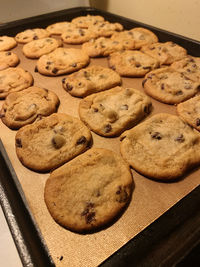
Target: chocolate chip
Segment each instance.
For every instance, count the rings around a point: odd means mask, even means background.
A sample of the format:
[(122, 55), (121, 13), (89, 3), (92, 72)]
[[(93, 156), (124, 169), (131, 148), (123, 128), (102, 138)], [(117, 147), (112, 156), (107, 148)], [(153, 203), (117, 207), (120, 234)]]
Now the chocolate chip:
[(116, 70), (116, 69), (115, 65), (110, 66), (111, 69)]
[(161, 90), (164, 90), (165, 88), (165, 84), (162, 83), (161, 86)]
[(183, 135), (184, 134), (180, 134), (179, 136), (175, 138), (175, 141), (177, 141), (181, 143), (185, 141), (185, 139)]
[(16, 141), (16, 147), (22, 148), (22, 144), (21, 139), (17, 138)]
[(81, 29), (79, 29), (79, 34), (82, 36), (86, 35), (85, 34), (83, 30)]
[(159, 132), (155, 132), (151, 134), (151, 136), (152, 138), (157, 140), (161, 140), (162, 138), (161, 134)]
[(73, 67), (77, 67), (77, 63), (74, 63), (70, 65)]
[(95, 221), (95, 217), (96, 213), (94, 211), (94, 203), (88, 202), (90, 203), (87, 203), (85, 208), (81, 214), (81, 216), (84, 216), (85, 218), (86, 223), (89, 224), (93, 221)]
[(73, 86), (68, 83), (66, 83), (66, 88), (69, 92), (70, 91), (73, 89)]
[(119, 186), (117, 191), (116, 192), (117, 198), (116, 196), (116, 201), (120, 203), (126, 202), (128, 198), (128, 194), (125, 188), (120, 186)]
[(60, 149), (66, 142), (65, 138), (61, 135), (58, 135), (58, 134), (54, 136), (51, 141), (53, 145), (56, 149)]
[(112, 130), (112, 126), (110, 124), (106, 124), (108, 125), (105, 125), (104, 130), (105, 133), (107, 133), (111, 131)]
[(196, 126), (200, 126), (200, 118), (197, 118), (196, 121)]
[(52, 73), (56, 74), (58, 71), (58, 69), (57, 68), (53, 68), (52, 71)]
[(151, 67), (149, 66), (143, 66), (143, 69), (147, 70), (148, 68), (150, 71)]
[(33, 38), (33, 40), (38, 40), (39, 39), (37, 35), (36, 34)]
[(176, 91), (176, 95), (182, 95), (183, 93), (180, 89), (177, 93)]
[(87, 141), (86, 137), (85, 136), (81, 136), (77, 141), (76, 143), (77, 145), (81, 144), (85, 144)]
[(48, 65), (44, 68), (47, 70), (49, 70), (49, 66)]
[(61, 262), (63, 260), (63, 256), (62, 255), (59, 259)]
[(37, 72), (38, 72), (38, 69), (36, 65), (34, 71)]
[(94, 112), (98, 112), (99, 111), (97, 107), (96, 109), (94, 106), (93, 110)]
[(11, 54), (11, 52), (6, 52), (6, 56), (12, 55)]
[(63, 78), (62, 81), (62, 83), (65, 83), (66, 79), (67, 78)]
[(81, 86), (83, 84), (80, 82), (79, 81), (78, 86)]
[(137, 68), (141, 67), (141, 64), (140, 63), (136, 63), (135, 65)]
[(51, 61), (47, 61), (46, 64), (49, 65), (53, 63)]

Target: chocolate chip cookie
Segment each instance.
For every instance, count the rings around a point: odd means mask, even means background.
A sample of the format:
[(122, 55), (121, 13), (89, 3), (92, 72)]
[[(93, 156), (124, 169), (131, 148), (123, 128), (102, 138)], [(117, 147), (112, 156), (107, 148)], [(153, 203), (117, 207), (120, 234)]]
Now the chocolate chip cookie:
[(200, 133), (191, 127), (177, 116), (161, 113), (153, 116), (149, 119), (141, 123), (132, 129), (125, 132), (121, 135), (121, 153), (124, 159), (137, 171), (145, 176), (160, 180), (171, 180), (182, 176), (187, 173), (187, 171), (200, 164)]
[(94, 24), (100, 22), (104, 21), (104, 18), (102, 16), (98, 15), (89, 15), (89, 14), (85, 16), (80, 16), (73, 19), (72, 20), (71, 22), (77, 26), (77, 27), (82, 28), (88, 28), (89, 26)]
[(199, 95), (192, 98), (177, 105), (177, 112), (180, 117), (190, 125), (200, 131), (200, 95)]
[(59, 47), (52, 52), (46, 55), (41, 56), (38, 61), (36, 67), (36, 71), (37, 71), (44, 75), (55, 76), (74, 72), (88, 65), (90, 61), (89, 57), (82, 49), (70, 48), (65, 48)]
[(118, 40), (116, 39), (112, 40), (109, 38), (102, 37), (95, 39), (91, 39), (90, 41), (83, 44), (82, 47), (83, 51), (89, 55), (91, 57), (104, 57), (114, 52), (123, 50), (128, 49), (134, 49), (134, 41), (129, 39), (123, 40)]
[(28, 29), (19, 33), (15, 36), (15, 40), (19, 43), (25, 44), (26, 43), (31, 42), (31, 41), (40, 39), (48, 37), (50, 34), (47, 30), (40, 28), (35, 28), (33, 29)]
[(140, 49), (142, 46), (147, 45), (158, 42), (158, 37), (151, 31), (145, 28), (141, 27), (135, 27), (135, 28), (117, 33), (114, 33), (111, 38), (112, 39), (118, 38), (119, 39), (130, 39), (135, 41), (135, 49)]
[(125, 51), (115, 52), (109, 55), (108, 62), (108, 63), (110, 67), (111, 68), (117, 72), (122, 76), (135, 77), (142, 77), (149, 72), (159, 67), (159, 61), (156, 59), (150, 56), (139, 51), (127, 50), (123, 50)]
[(57, 96), (54, 92), (44, 89), (37, 87), (33, 86), (19, 92), (10, 93), (3, 104), (0, 113), (1, 118), (3, 123), (12, 129), (18, 129), (25, 125), (29, 124), (35, 121), (35, 120), (44, 116), (47, 116), (57, 111), (57, 108), (59, 104), (59, 100)]
[(63, 113), (53, 113), (51, 116), (45, 117), (40, 120), (33, 123), (25, 126), (19, 129), (16, 135), (15, 141), (16, 145), (16, 152), (19, 159), (23, 165), (35, 171), (45, 172), (56, 168), (70, 160), (85, 151), (88, 147), (92, 138), (89, 130), (80, 120), (76, 118)]
[(87, 29), (78, 28), (74, 29), (69, 29), (64, 32), (61, 36), (62, 39), (64, 43), (71, 44), (81, 44), (86, 42), (90, 40), (91, 39), (96, 38), (98, 37), (98, 33), (91, 29)]
[(132, 127), (135, 125), (150, 113), (152, 104), (149, 98), (144, 94), (140, 91), (132, 88), (117, 87), (106, 91), (94, 94), (93, 94), (81, 100), (79, 107), (79, 114), (81, 119), (91, 130), (100, 135), (109, 137), (118, 135), (128, 128)]
[(0, 36), (0, 51), (7, 51), (13, 48), (17, 45), (17, 43), (13, 37), (7, 36)]
[(107, 21), (102, 21), (104, 22), (99, 22), (92, 24), (89, 28), (90, 30), (94, 32), (100, 37), (109, 37), (115, 33), (117, 32), (121, 32), (123, 29), (123, 28), (122, 24), (118, 23), (111, 23)]
[(169, 65), (176, 61), (177, 61), (184, 58), (187, 54), (187, 50), (179, 45), (175, 43), (168, 41), (170, 42), (160, 43), (160, 42), (152, 44), (146, 46), (142, 46), (141, 51), (151, 56), (156, 58), (160, 63), (160, 65)]
[(10, 67), (6, 69), (0, 71), (0, 99), (4, 99), (9, 93), (20, 91), (27, 88), (33, 84), (33, 79), (32, 74), (20, 67)]
[(92, 148), (86, 152), (51, 173), (45, 184), (44, 197), (47, 207), (51, 215), (56, 222), (69, 230), (81, 233), (85, 233), (101, 229), (109, 224), (120, 215), (131, 199), (133, 187), (133, 183), (131, 174), (129, 168), (120, 156), (110, 150), (98, 148)]
[(173, 68), (177, 71), (183, 73), (184, 75), (185, 76), (192, 80), (199, 82), (200, 82), (200, 57), (193, 57), (189, 55), (188, 56), (184, 58), (181, 60), (175, 62), (170, 66)]
[(28, 43), (23, 46), (22, 50), (24, 54), (27, 58), (38, 58), (53, 51), (60, 46), (61, 46), (61, 42), (53, 38), (47, 37), (48, 38), (37, 39), (39, 40), (34, 40)]
[(147, 94), (161, 102), (168, 104), (177, 104), (192, 97), (198, 92), (200, 88), (200, 84), (199, 83), (189, 79), (182, 73), (178, 72), (173, 69), (169, 67), (164, 68), (158, 69), (148, 73), (145, 77), (144, 81), (143, 82), (144, 89)]
[(71, 29), (75, 29), (77, 28), (76, 25), (70, 22), (66, 21), (62, 21), (54, 23), (50, 25), (45, 29), (51, 34), (49, 35), (60, 35), (65, 32), (69, 30), (69, 29), (73, 30)]
[(91, 94), (109, 89), (113, 87), (121, 84), (121, 79), (119, 75), (114, 71), (108, 68), (107, 68), (100, 66), (95, 65), (87, 68), (82, 69), (77, 72), (73, 73), (62, 79), (62, 84), (64, 89), (72, 95), (78, 97), (84, 97)]
[(0, 70), (7, 69), (5, 68), (11, 67), (15, 67), (19, 62), (20, 61), (18, 55), (10, 51), (3, 51), (1, 52), (0, 53)]

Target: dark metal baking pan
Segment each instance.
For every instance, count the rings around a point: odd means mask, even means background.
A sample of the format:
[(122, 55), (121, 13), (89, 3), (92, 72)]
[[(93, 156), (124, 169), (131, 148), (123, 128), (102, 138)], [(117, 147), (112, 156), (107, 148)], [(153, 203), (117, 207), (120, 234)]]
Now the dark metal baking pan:
[[(200, 185), (176, 204), (160, 217), (101, 264), (101, 266), (166, 266), (170, 262), (171, 266), (175, 264), (187, 254), (189, 244), (196, 244), (200, 239), (200, 228), (198, 223), (200, 216), (199, 208), (200, 206)], [(21, 259), (24, 266), (54, 266), (53, 261), (43, 238), (32, 215), (17, 177), (1, 141), (0, 142), (0, 201), (10, 229)], [(127, 29), (135, 27), (145, 27), (155, 32), (160, 41), (172, 41), (177, 43), (186, 48), (189, 54), (195, 56), (200, 56), (200, 42), (169, 32), (129, 19), (113, 14), (92, 8), (86, 7), (75, 8), (59, 11), (42, 15), (11, 22), (0, 25), (0, 35), (6, 35), (13, 36), (17, 33), (28, 28), (45, 27), (55, 22), (67, 20), (69, 21), (75, 17), (88, 14), (97, 15), (101, 15), (108, 21), (121, 23)], [(183, 249), (173, 253), (174, 248), (166, 250), (166, 239), (170, 245), (171, 238), (178, 235), (181, 239), (181, 233), (186, 232), (191, 233), (186, 229), (191, 229), (195, 227), (195, 235), (190, 238)], [(161, 247), (163, 247), (162, 255), (158, 256), (157, 251), (161, 253)], [(190, 226), (184, 229), (184, 225)]]

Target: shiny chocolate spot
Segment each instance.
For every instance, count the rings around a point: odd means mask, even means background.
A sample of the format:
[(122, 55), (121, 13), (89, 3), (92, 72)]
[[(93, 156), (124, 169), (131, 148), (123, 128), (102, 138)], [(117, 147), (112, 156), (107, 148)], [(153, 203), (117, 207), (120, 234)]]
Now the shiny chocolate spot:
[(112, 126), (110, 124), (106, 124), (108, 125), (105, 125), (104, 130), (105, 133), (109, 133), (112, 129)]
[(77, 141), (76, 143), (77, 145), (81, 144), (85, 144), (87, 141), (86, 137), (85, 136), (81, 136)]
[(55, 74), (59, 71), (58, 70), (57, 68), (53, 68), (52, 71), (53, 74)]
[(175, 142), (176, 141), (180, 143), (183, 143), (185, 140), (184, 136), (182, 135), (184, 134), (181, 134), (175, 138)]
[(116, 201), (120, 203), (126, 202), (128, 198), (128, 194), (125, 188), (121, 186), (119, 186), (116, 192)]
[(73, 89), (73, 86), (68, 83), (66, 83), (66, 88), (69, 92), (70, 91)]
[(151, 136), (152, 138), (157, 140), (161, 140), (162, 138), (161, 134), (159, 132), (155, 132), (151, 134)]

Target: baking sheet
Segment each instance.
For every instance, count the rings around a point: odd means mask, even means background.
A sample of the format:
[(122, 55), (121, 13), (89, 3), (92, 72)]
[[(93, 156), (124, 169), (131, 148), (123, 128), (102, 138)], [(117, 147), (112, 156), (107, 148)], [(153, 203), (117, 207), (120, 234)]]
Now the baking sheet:
[[(56, 224), (48, 212), (44, 202), (43, 194), (45, 182), (50, 174), (40, 174), (32, 171), (22, 166), (15, 153), (15, 136), (16, 132), (9, 129), (0, 121), (0, 135), (3, 143), (13, 167), (17, 175), (29, 207), (32, 214), (37, 224), (51, 256), (56, 266), (97, 266), (143, 230), (182, 199), (199, 186), (200, 170), (196, 170), (174, 183), (164, 183), (153, 181), (142, 176), (132, 170), (134, 183), (134, 189), (131, 203), (120, 219), (108, 228), (97, 233), (86, 235), (80, 235), (69, 231)], [(55, 77), (47, 77), (35, 72), (34, 72), (36, 60), (26, 59), (21, 51), (22, 45), (18, 45), (13, 51), (19, 55), (21, 61), (19, 66), (31, 72), (34, 78), (34, 85), (52, 90), (60, 97), (61, 104), (57, 112), (63, 112), (78, 117), (78, 107), (80, 99), (71, 96), (63, 89), (61, 81), (66, 75)], [(94, 142), (92, 147), (102, 147), (107, 148), (119, 153), (119, 138), (105, 138), (92, 133)], [(161, 31), (159, 35), (161, 41), (177, 38), (178, 41), (188, 45), (188, 49), (196, 55), (196, 48), (200, 45), (196, 42), (186, 40), (179, 37), (165, 34)], [(152, 99), (153, 107), (153, 111), (151, 115), (161, 112), (176, 114), (175, 106), (171, 106), (164, 104)], [(133, 87), (142, 90), (142, 79), (128, 78), (123, 78), (123, 87)], [(114, 21), (123, 22), (129, 28), (138, 25), (120, 17), (115, 17), (110, 15), (110, 21)], [(106, 57), (105, 58), (91, 59), (90, 65), (97, 65), (108, 66)], [(38, 17), (38, 22), (43, 27), (53, 23), (52, 20), (42, 17)], [(80, 15), (75, 8), (73, 12), (70, 13), (71, 17)], [(60, 21), (61, 17), (52, 16), (54, 21)], [(28, 24), (19, 26), (27, 28)], [(106, 14), (106, 19), (109, 19), (109, 14)], [(72, 46), (64, 45), (67, 48)], [(0, 101), (1, 106), (4, 101)], [(11, 28), (16, 31), (17, 29)]]

